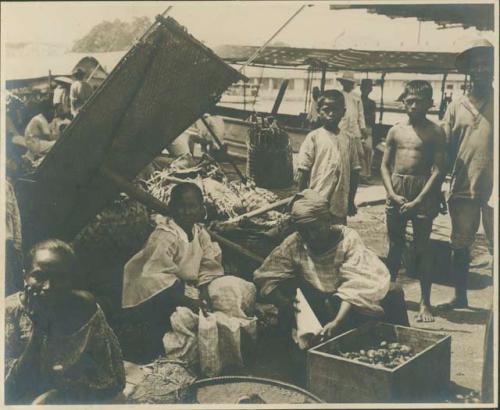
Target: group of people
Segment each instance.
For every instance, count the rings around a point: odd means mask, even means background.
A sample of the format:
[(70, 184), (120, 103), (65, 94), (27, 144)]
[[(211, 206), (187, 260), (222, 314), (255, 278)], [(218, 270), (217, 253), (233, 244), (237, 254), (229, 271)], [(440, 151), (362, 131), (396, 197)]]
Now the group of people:
[[(27, 169), (34, 168), (38, 165), (52, 148), (64, 130), (81, 109), (84, 104), (90, 97), (93, 91), (92, 87), (85, 79), (86, 75), (84, 69), (78, 68), (74, 72), (72, 78), (66, 77), (56, 77), (54, 80), (56, 86), (53, 92), (52, 99), (46, 98), (38, 103), (36, 109), (36, 114), (30, 118), (25, 127), (20, 124), (14, 127), (14, 122), (10, 120), (11, 126), (8, 130), (17, 141), (13, 142), (25, 146), (26, 152), (23, 158)], [(24, 137), (20, 136), (20, 131), (17, 127), (24, 128)]]
[[(124, 318), (143, 333), (144, 348), (155, 348), (158, 355), (164, 353), (163, 337), (169, 326), (170, 315), (181, 306), (193, 311), (224, 310), (248, 316), (253, 314), (251, 307), (241, 305), (241, 301), (258, 291), (261, 301), (271, 303), (278, 308), (279, 325), (290, 339), (295, 323), (297, 289), (301, 290), (323, 327), (312, 343), (331, 337), (371, 320), (385, 320), (395, 324), (409, 325), (402, 290), (394, 283), (400, 263), (406, 224), (412, 221), (422, 296), (417, 320), (432, 321), (430, 298), (431, 276), (429, 241), (433, 220), (439, 211), (441, 185), (447, 171), (452, 172), (449, 206), (452, 228), (452, 264), (456, 293), (448, 308), (467, 307), (467, 278), (470, 260), (470, 250), (482, 216), (487, 236), (491, 240), (493, 165), (492, 69), (493, 47), (483, 42), (465, 51), (457, 58), (457, 67), (471, 76), (471, 89), (466, 95), (450, 103), (442, 127), (427, 119), (426, 114), (432, 104), (432, 88), (427, 81), (411, 81), (405, 86), (404, 99), (408, 120), (393, 127), (389, 132), (381, 171), (387, 194), (387, 227), (391, 246), (386, 265), (363, 242), (357, 232), (347, 226), (347, 217), (357, 213), (354, 201), (361, 167), (359, 158), (367, 124), (358, 116), (345, 117), (350, 106), (363, 103), (349, 95), (352, 89), (324, 91), (318, 98), (317, 107), (321, 126), (307, 136), (300, 150), (297, 174), (299, 190), (289, 205), (290, 216), (286, 232), (273, 233), (278, 244), (253, 274), (253, 283), (224, 274), (219, 245), (213, 241), (203, 223), (206, 217), (202, 190), (194, 183), (180, 183), (171, 190), (168, 215), (157, 219), (156, 227), (144, 247), (124, 265), (121, 307)], [(9, 403), (91, 403), (110, 399), (123, 389), (125, 381), (120, 343), (94, 297), (81, 289), (73, 249), (64, 242), (53, 239), (36, 245), (29, 254), (23, 289), (6, 299), (6, 396)], [(225, 286), (231, 286), (231, 297), (221, 297), (218, 293)]]
[[(451, 220), (452, 271), (455, 284), (455, 297), (448, 303), (441, 304), (440, 308), (464, 308), (468, 306), (467, 293), (467, 282), (470, 260), (470, 250), (482, 219), (491, 254), (493, 250), (493, 210), (492, 206), (493, 172), (493, 46), (485, 40), (478, 40), (457, 57), (457, 70), (470, 76), (470, 91), (449, 104), (441, 125), (429, 120), (426, 115), (433, 104), (433, 91), (429, 82), (420, 80), (409, 81), (404, 88), (403, 101), (409, 120), (394, 125), (388, 132), (381, 170), (382, 179), (387, 192), (386, 221), (390, 245), (386, 263), (394, 282), (399, 270), (406, 237), (407, 222), (412, 221), (416, 266), (421, 282), (421, 303), (417, 320), (426, 322), (434, 320), (431, 310), (432, 256), (429, 244), (434, 219), (441, 210), (442, 200), (441, 186), (447, 173), (452, 174), (448, 203)], [(362, 140), (366, 135), (361, 99), (351, 94), (354, 81), (341, 77), (344, 92), (328, 89), (317, 99), (317, 110), (322, 126), (309, 133), (300, 149), (297, 178), (300, 189), (308, 187), (319, 193), (330, 202), (330, 212), (338, 223), (346, 224), (347, 217), (356, 214), (354, 202), (361, 167), (359, 158), (364, 154)], [(364, 100), (370, 88), (369, 84), (365, 83)]]

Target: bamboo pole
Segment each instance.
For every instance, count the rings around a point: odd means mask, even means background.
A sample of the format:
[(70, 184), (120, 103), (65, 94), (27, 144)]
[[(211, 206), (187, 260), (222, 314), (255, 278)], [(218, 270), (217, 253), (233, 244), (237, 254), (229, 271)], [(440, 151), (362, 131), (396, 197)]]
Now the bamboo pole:
[(242, 255), (260, 264), (264, 261), (264, 258), (231, 241), (212, 231), (208, 230), (209, 233), (213, 240)]
[(292, 200), (294, 196), (289, 197), (267, 205), (239, 216), (231, 219), (227, 222), (233, 223), (238, 222), (245, 218), (250, 218), (261, 215), (267, 212), (278, 208), (287, 205)]

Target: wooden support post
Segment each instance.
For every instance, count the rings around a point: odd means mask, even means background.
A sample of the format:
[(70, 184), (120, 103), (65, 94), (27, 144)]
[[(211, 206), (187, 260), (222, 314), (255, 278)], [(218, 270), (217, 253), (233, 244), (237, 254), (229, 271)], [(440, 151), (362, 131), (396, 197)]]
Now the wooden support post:
[(380, 107), (379, 116), (379, 124), (382, 124), (383, 119), (384, 107), (384, 89), (385, 79), (386, 73), (384, 72), (381, 77), (380, 83), (381, 89)]
[(280, 106), (282, 102), (287, 88), (289, 83), (289, 82), (288, 78), (281, 83), (279, 91), (271, 111), (271, 115), (275, 116), (278, 112)]
[(441, 87), (441, 98), (438, 116), (439, 120), (441, 120), (444, 116), (446, 108), (445, 93), (447, 76), (446, 72), (443, 76)]
[(322, 67), (322, 75), (321, 79), (320, 88), (321, 93), (323, 93), (325, 91), (326, 81), (326, 65), (325, 63)]

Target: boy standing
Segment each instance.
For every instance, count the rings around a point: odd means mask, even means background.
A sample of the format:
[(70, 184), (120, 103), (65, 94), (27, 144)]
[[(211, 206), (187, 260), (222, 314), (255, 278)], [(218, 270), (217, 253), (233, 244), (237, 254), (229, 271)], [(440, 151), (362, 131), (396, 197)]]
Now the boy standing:
[(412, 222), (417, 271), (420, 276), (421, 292), (420, 310), (416, 321), (430, 322), (434, 320), (431, 311), (430, 295), (432, 282), (429, 249), (429, 242), (433, 221), (439, 212), (440, 204), (440, 187), (444, 176), (445, 160), (445, 134), (439, 126), (425, 117), (432, 104), (432, 86), (426, 81), (415, 80), (406, 84), (404, 95), (404, 103), (409, 122), (394, 125), (389, 131), (386, 141), (386, 148), (382, 162), (381, 173), (388, 197), (387, 202), (386, 217), (390, 246), (387, 262), (393, 282), (395, 281), (400, 264), (408, 221)]
[(345, 102), (342, 92), (335, 90), (326, 90), (318, 100), (319, 119), (323, 126), (309, 133), (300, 149), (299, 154), (297, 180), (300, 191), (309, 188), (317, 192), (329, 201), (331, 214), (335, 217), (334, 223), (346, 224), (347, 216), (356, 215), (356, 208), (354, 204), (354, 199), (358, 183), (360, 166), (358, 156), (354, 146), (346, 130), (339, 128), (339, 124), (346, 111)]

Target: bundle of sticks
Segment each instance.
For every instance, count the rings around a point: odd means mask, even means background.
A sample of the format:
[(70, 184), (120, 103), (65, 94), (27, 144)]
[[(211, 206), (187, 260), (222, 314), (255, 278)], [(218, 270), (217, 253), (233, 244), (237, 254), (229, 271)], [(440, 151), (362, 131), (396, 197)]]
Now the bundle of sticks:
[(288, 147), (289, 143), (288, 135), (284, 130), (280, 128), (276, 120), (272, 116), (264, 117), (253, 114), (250, 119), (250, 127), (248, 133), (248, 145), (254, 148), (267, 151), (283, 150)]

